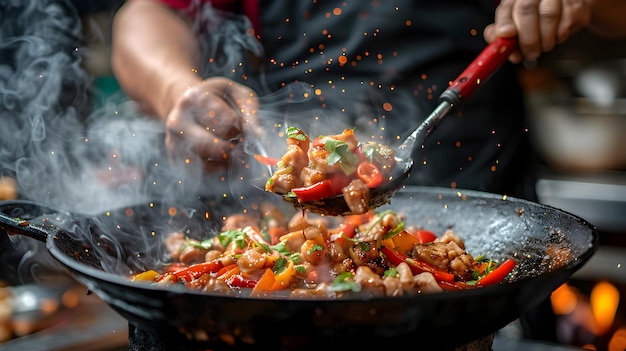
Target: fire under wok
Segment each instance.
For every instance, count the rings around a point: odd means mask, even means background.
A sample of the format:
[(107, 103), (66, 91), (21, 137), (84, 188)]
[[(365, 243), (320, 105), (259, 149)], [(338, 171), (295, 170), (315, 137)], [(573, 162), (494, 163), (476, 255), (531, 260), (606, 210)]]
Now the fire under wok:
[[(389, 209), (406, 214), (407, 223), (437, 232), (453, 229), (465, 242), (467, 251), (474, 254), (482, 254), (496, 260), (515, 258), (517, 265), (507, 281), (498, 285), (468, 290), (424, 294), (408, 297), (328, 299), (301, 299), (229, 296), (192, 290), (184, 287), (159, 287), (129, 281), (130, 274), (156, 268), (165, 262), (165, 250), (161, 244), (164, 235), (179, 230), (201, 237), (217, 234), (222, 218), (242, 209), (222, 199), (203, 202), (203, 208), (153, 202), (120, 208), (95, 215), (74, 214), (24, 201), (0, 202), (0, 228), (10, 234), (26, 235), (45, 242), (49, 252), (77, 280), (107, 303), (132, 324), (164, 337), (176, 349), (236, 349), (305, 350), (327, 347), (373, 348), (406, 343), (424, 348), (449, 349), (491, 335), (543, 301), (587, 261), (597, 249), (598, 234), (594, 226), (583, 219), (555, 208), (519, 199), (481, 192), (438, 188), (409, 187), (400, 191), (380, 210)], [(551, 256), (555, 249), (568, 255)]]

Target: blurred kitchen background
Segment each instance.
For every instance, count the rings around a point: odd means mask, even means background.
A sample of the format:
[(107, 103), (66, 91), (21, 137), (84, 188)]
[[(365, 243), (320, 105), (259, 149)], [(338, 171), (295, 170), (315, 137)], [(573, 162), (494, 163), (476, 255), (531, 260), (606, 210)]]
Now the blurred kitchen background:
[[(600, 247), (596, 255), (566, 284), (553, 293), (549, 307), (554, 317), (553, 324), (547, 328), (553, 335), (538, 337), (547, 343), (593, 350), (622, 351), (626, 349), (626, 175), (626, 41), (600, 41), (585, 31), (533, 64), (519, 71), (525, 89), (531, 118), (529, 129), (540, 175), (536, 186), (540, 202), (565, 210), (581, 217), (596, 225), (600, 232)], [(6, 286), (0, 289), (0, 349), (93, 350), (124, 350), (127, 339), (127, 323), (92, 295), (86, 295), (84, 290), (69, 283), (58, 289), (43, 289)], [(119, 94), (119, 88), (112, 74), (109, 60), (111, 35), (110, 29), (113, 13), (124, 1), (75, 0), (75, 5), (82, 19), (87, 48), (83, 64), (85, 70), (94, 77), (94, 105), (102, 104)], [(0, 198), (10, 198), (17, 195), (10, 179), (0, 179)], [(503, 338), (518, 338), (517, 328), (513, 326), (502, 331)]]

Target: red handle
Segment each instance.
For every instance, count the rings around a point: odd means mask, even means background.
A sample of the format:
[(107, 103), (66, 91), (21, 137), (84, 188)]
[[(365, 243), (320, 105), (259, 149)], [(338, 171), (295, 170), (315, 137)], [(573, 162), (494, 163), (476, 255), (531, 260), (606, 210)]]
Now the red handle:
[(468, 98), (477, 88), (480, 84), (485, 82), (491, 75), (505, 63), (508, 57), (517, 47), (517, 37), (509, 38), (497, 38), (486, 47), (474, 60), (453, 82), (442, 94), (440, 99), (455, 105)]

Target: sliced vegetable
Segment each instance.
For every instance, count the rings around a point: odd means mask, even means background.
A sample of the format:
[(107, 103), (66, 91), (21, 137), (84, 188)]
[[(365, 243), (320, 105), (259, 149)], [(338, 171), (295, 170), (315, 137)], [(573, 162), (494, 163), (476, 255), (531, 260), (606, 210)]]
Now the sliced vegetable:
[(340, 174), (333, 177), (314, 184), (308, 187), (294, 188), (292, 190), (300, 202), (314, 201), (319, 200), (337, 195), (341, 193), (343, 188), (350, 183), (350, 178)]
[(434, 233), (428, 230), (421, 229), (414, 232), (413, 235), (416, 237), (420, 244), (423, 244), (432, 242), (438, 237)]
[(327, 159), (328, 166), (332, 166), (337, 163), (346, 175), (350, 175), (354, 173), (360, 161), (359, 157), (354, 153), (350, 149), (346, 142), (326, 137), (325, 137), (319, 142), (314, 141), (314, 145), (317, 145), (323, 141), (324, 148), (329, 152)]
[(374, 164), (369, 162), (361, 162), (357, 167), (356, 173), (359, 178), (370, 188), (375, 188), (383, 184), (383, 177), (382, 173), (378, 167)]
[(287, 138), (290, 138), (302, 141), (305, 141), (309, 139), (309, 136), (306, 134), (301, 130), (295, 127), (288, 127), (286, 132), (287, 134)]
[(393, 243), (394, 249), (399, 252), (404, 253), (410, 253), (413, 249), (415, 245), (420, 244), (419, 240), (409, 232), (404, 230), (390, 238)]
[(136, 274), (131, 277), (131, 281), (150, 281), (154, 282), (156, 277), (160, 274), (159, 273), (153, 270), (149, 270)]
[(283, 258), (277, 260), (276, 266), (281, 266), (277, 270), (275, 266), (274, 274), (274, 278), (275, 282), (272, 287), (272, 290), (276, 290), (283, 289), (288, 287), (291, 281), (291, 279), (295, 271), (294, 264), (291, 260), (287, 260)]
[(240, 273), (240, 269), (236, 263), (234, 263), (223, 267), (217, 272), (216, 276), (221, 279), (227, 279), (231, 276)]
[(251, 292), (251, 296), (258, 296), (263, 294), (263, 292), (272, 290), (272, 288), (275, 282), (275, 275), (271, 268), (266, 268), (265, 272), (264, 272)]
[(187, 282), (191, 281), (205, 274), (218, 272), (224, 266), (221, 260), (217, 260), (205, 262), (194, 264), (184, 269), (173, 272), (175, 276)]
[(354, 280), (354, 275), (350, 272), (342, 272), (335, 278), (331, 284), (330, 288), (334, 291), (347, 291), (358, 292), (361, 290), (361, 286), (357, 284)]
[(389, 260), (393, 264), (397, 266), (401, 263), (404, 262), (408, 264), (413, 274), (417, 274), (421, 273), (426, 272), (432, 273), (436, 280), (441, 281), (454, 282), (454, 274), (440, 270), (433, 266), (427, 263), (422, 261), (416, 260), (403, 254), (397, 252), (387, 247), (383, 246), (380, 250)]
[(257, 161), (263, 164), (271, 166), (275, 166), (278, 164), (279, 160), (279, 159), (274, 158), (266, 156), (258, 155), (260, 154), (255, 154), (254, 157)]
[(232, 287), (241, 288), (255, 288), (258, 283), (254, 280), (246, 278), (239, 274), (235, 274), (226, 279), (226, 283), (232, 288)]
[(513, 270), (516, 265), (516, 261), (512, 259), (508, 259), (501, 264), (482, 278), (477, 281), (476, 286), (483, 286), (494, 285), (499, 283), (503, 281), (506, 276)]

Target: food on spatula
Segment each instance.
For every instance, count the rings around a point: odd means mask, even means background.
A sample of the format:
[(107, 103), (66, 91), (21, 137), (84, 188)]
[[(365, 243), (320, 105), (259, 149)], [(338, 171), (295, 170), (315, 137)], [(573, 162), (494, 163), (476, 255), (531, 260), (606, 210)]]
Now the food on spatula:
[(387, 146), (372, 142), (364, 143), (359, 142), (355, 136), (353, 129), (345, 129), (341, 134), (320, 136), (312, 140), (300, 129), (290, 127), (287, 131), (287, 150), (275, 166), (275, 171), (268, 180), (265, 187), (267, 191), (283, 195), (296, 197), (299, 202), (319, 201), (324, 199), (342, 195), (352, 214), (363, 214), (370, 210), (370, 190), (383, 185), (387, 182), (396, 163), (393, 149)]

